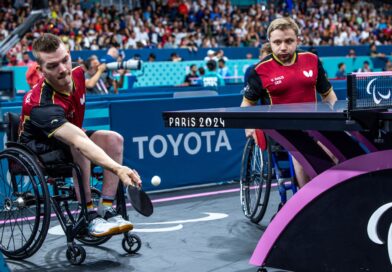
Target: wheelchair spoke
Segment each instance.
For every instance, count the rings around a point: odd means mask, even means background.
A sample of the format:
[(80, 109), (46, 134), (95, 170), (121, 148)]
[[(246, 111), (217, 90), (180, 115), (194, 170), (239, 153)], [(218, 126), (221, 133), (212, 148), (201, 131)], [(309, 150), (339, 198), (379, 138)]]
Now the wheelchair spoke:
[(9, 257), (17, 259), (24, 259), (34, 254), (40, 247), (43, 241), (46, 236), (50, 218), (50, 208), (49, 197), (44, 177), (35, 159), (27, 152), (18, 148), (10, 147), (0, 153), (0, 180), (1, 184), (0, 189), (0, 249), (3, 254)]

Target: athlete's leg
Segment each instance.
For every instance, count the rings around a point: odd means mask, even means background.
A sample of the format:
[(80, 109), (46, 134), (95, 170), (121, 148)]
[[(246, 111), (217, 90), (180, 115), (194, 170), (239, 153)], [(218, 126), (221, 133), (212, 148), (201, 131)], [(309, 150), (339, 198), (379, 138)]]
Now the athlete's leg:
[[(119, 134), (113, 131), (108, 131), (100, 130), (95, 132), (89, 137), (92, 141), (103, 149), (112, 159), (122, 165), (123, 155), (123, 141), (124, 143), (123, 137)], [(104, 172), (102, 194), (104, 196), (110, 196), (114, 197), (118, 186), (119, 178), (114, 174), (112, 172), (105, 169)]]
[[(133, 225), (130, 221), (126, 220), (119, 214), (113, 209), (113, 202), (115, 198), (116, 193), (119, 181), (119, 178), (111, 172), (107, 170), (104, 170), (103, 185), (102, 191), (102, 195), (98, 209), (98, 214), (105, 218), (109, 222), (115, 224), (119, 228), (119, 232), (125, 232), (129, 231), (133, 229)], [(111, 131), (95, 131), (90, 137), (90, 139), (103, 149), (112, 159), (122, 165), (123, 155), (123, 137), (119, 134), (115, 132)]]
[(309, 177), (305, 172), (303, 168), (299, 162), (293, 157), (292, 158), (293, 164), (295, 172), (296, 177), (297, 179), (298, 185), (301, 189), (308, 181), (309, 183), (310, 178)]
[[(80, 166), (82, 176), (85, 193), (86, 201), (87, 204), (91, 201), (91, 197), (90, 178), (91, 164), (89, 160), (83, 155), (82, 155), (80, 151), (76, 149), (71, 147), (71, 152), (73, 157), (74, 163), (75, 163)], [(80, 203), (80, 196), (79, 183), (75, 181), (77, 180), (76, 173), (74, 172), (73, 174), (75, 190), (77, 197)]]

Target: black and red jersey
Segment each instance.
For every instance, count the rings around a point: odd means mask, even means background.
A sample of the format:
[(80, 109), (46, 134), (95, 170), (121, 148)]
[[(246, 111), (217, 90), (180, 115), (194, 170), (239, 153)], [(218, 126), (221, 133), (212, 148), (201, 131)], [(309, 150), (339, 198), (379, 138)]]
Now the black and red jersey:
[(317, 100), (317, 92), (323, 95), (327, 95), (332, 90), (331, 85), (326, 77), (325, 72), (319, 59), (315, 54), (308, 52), (296, 51), (294, 55), (293, 63), (287, 66), (283, 65), (272, 53), (254, 66), (249, 75), (244, 91), (244, 97), (252, 103), (256, 103), (260, 99), (268, 99), (271, 104), (314, 102)]
[(32, 140), (44, 141), (51, 137), (54, 131), (66, 122), (70, 122), (75, 125), (81, 128), (83, 122), (85, 110), (85, 83), (84, 72), (81, 67), (77, 67), (72, 70), (73, 91), (69, 93), (62, 92), (53, 88), (45, 79), (41, 79), (37, 85), (25, 95), (23, 100), (19, 138), (22, 143), (26, 143)]

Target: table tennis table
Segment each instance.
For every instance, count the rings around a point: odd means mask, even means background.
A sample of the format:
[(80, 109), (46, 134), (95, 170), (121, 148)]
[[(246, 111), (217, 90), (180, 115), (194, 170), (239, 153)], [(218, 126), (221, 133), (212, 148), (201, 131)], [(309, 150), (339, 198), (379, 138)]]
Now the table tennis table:
[[(392, 179), (392, 149), (390, 133), (392, 129), (392, 112), (386, 110), (347, 111), (347, 101), (339, 101), (332, 106), (321, 103), (308, 103), (276, 105), (266, 105), (243, 108), (239, 107), (163, 112), (166, 127), (211, 128), (260, 128), (292, 154), (301, 164), (312, 180), (288, 201), (270, 223), (258, 243), (250, 260), (251, 264), (261, 267), (273, 267), (295, 271), (384, 271), (392, 269)], [(336, 165), (319, 145), (317, 141), (326, 146), (339, 161)]]

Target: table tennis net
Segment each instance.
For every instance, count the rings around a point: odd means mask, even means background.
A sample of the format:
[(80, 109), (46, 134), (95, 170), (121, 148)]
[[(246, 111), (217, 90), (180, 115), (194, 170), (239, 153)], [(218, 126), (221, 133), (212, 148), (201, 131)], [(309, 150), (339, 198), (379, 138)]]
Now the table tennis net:
[(353, 73), (348, 75), (347, 80), (347, 92), (348, 110), (350, 111), (372, 109), (377, 109), (384, 110), (392, 108), (392, 72), (366, 72), (362, 73)]

